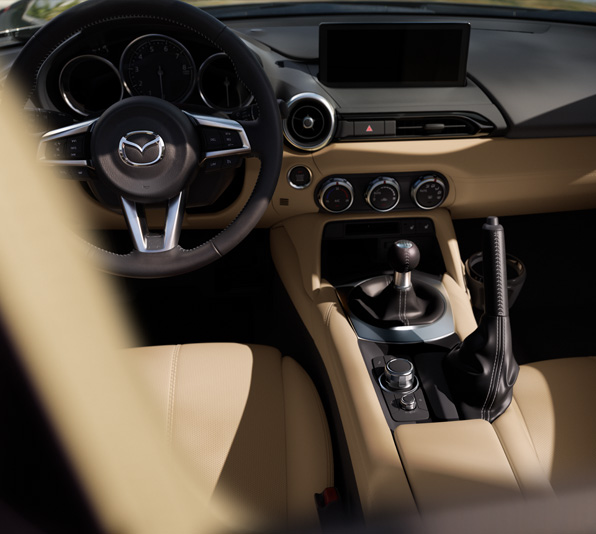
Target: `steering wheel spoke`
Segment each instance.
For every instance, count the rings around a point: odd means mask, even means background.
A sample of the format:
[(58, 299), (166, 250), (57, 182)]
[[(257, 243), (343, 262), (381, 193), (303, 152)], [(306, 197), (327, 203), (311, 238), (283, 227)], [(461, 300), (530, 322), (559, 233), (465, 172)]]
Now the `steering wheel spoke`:
[(179, 195), (169, 200), (166, 207), (165, 220), (163, 231), (150, 231), (146, 215), (145, 205), (121, 197), (121, 201), (124, 215), (130, 232), (134, 247), (138, 251), (142, 253), (152, 253), (165, 252), (173, 249), (178, 245), (184, 213), (185, 205), (185, 196), (183, 191)]
[[(252, 151), (248, 135), (241, 124), (233, 120), (194, 114), (185, 112), (193, 119), (200, 128), (202, 134), (204, 146), (204, 158), (201, 163), (207, 165), (216, 165), (219, 161), (226, 167), (226, 160), (233, 162), (236, 158), (249, 155)], [(231, 162), (229, 166), (233, 166)]]
[(88, 145), (89, 133), (96, 120), (94, 119), (49, 131), (42, 135), (39, 142), (37, 156), (40, 162), (57, 168), (57, 174), (63, 178), (85, 181), (91, 178), (88, 171), (91, 167)]

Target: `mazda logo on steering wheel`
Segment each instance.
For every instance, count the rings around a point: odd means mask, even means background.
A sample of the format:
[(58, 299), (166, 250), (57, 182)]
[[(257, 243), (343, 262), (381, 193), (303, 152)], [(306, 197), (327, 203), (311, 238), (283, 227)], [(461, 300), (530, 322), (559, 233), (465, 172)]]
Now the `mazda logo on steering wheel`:
[(156, 164), (163, 158), (165, 151), (165, 145), (161, 136), (153, 132), (142, 130), (128, 133), (120, 139), (119, 146), (119, 154), (124, 163), (133, 167), (148, 166)]

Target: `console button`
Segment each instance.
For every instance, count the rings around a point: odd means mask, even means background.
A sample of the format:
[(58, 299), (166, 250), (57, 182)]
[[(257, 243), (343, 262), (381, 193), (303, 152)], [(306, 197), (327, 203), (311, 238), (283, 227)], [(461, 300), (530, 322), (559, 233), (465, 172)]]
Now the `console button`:
[(354, 131), (356, 136), (381, 136), (385, 135), (385, 121), (355, 121), (354, 126)]
[(293, 188), (298, 189), (303, 189), (307, 188), (310, 184), (312, 179), (312, 174), (309, 168), (302, 166), (294, 166), (288, 173), (287, 177), (288, 181)]

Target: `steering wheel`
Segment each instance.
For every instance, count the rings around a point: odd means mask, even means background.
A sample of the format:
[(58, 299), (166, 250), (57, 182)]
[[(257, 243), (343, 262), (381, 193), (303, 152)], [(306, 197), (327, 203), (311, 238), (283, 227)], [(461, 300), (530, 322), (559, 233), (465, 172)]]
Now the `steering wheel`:
[[(220, 258), (243, 240), (256, 225), (264, 213), (274, 192), (281, 166), (282, 152), (281, 122), (277, 101), (263, 69), (249, 48), (224, 24), (201, 10), (177, 0), (90, 0), (68, 10), (42, 27), (26, 45), (15, 61), (7, 80), (7, 85), (19, 84), (27, 99), (34, 93), (43, 62), (54, 52), (81, 33), (108, 24), (130, 25), (155, 23), (194, 33), (218, 48), (230, 58), (239, 78), (251, 92), (258, 109), (257, 120), (237, 121), (186, 112), (168, 101), (148, 96), (133, 96), (120, 100), (96, 118), (44, 133), (41, 139), (38, 156), (50, 165), (91, 166), (97, 179), (121, 198), (122, 210), (135, 248), (127, 254), (119, 254), (85, 243), (88, 254), (98, 261), (100, 268), (112, 274), (141, 278), (165, 277), (184, 273), (204, 266)], [(216, 236), (195, 248), (185, 249), (178, 244), (185, 208), (185, 200), (189, 187), (197, 177), (199, 167), (224, 156), (244, 157), (256, 155), (261, 161), (260, 173), (251, 196), (234, 221)], [(167, 204), (165, 223), (162, 231), (149, 231), (143, 207), (156, 203)], [(67, 147), (75, 151), (74, 159), (63, 160), (61, 156), (53, 156), (47, 145)], [(217, 133), (224, 143), (212, 148), (204, 142), (206, 130)]]

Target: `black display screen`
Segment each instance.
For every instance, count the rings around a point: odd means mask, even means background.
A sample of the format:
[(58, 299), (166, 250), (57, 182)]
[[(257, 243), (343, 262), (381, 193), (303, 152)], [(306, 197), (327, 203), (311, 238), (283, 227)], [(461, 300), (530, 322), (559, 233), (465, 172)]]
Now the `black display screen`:
[(320, 80), (325, 85), (339, 87), (444, 87), (465, 85), (470, 27), (468, 23), (442, 23), (336, 24), (320, 24), (319, 34)]

